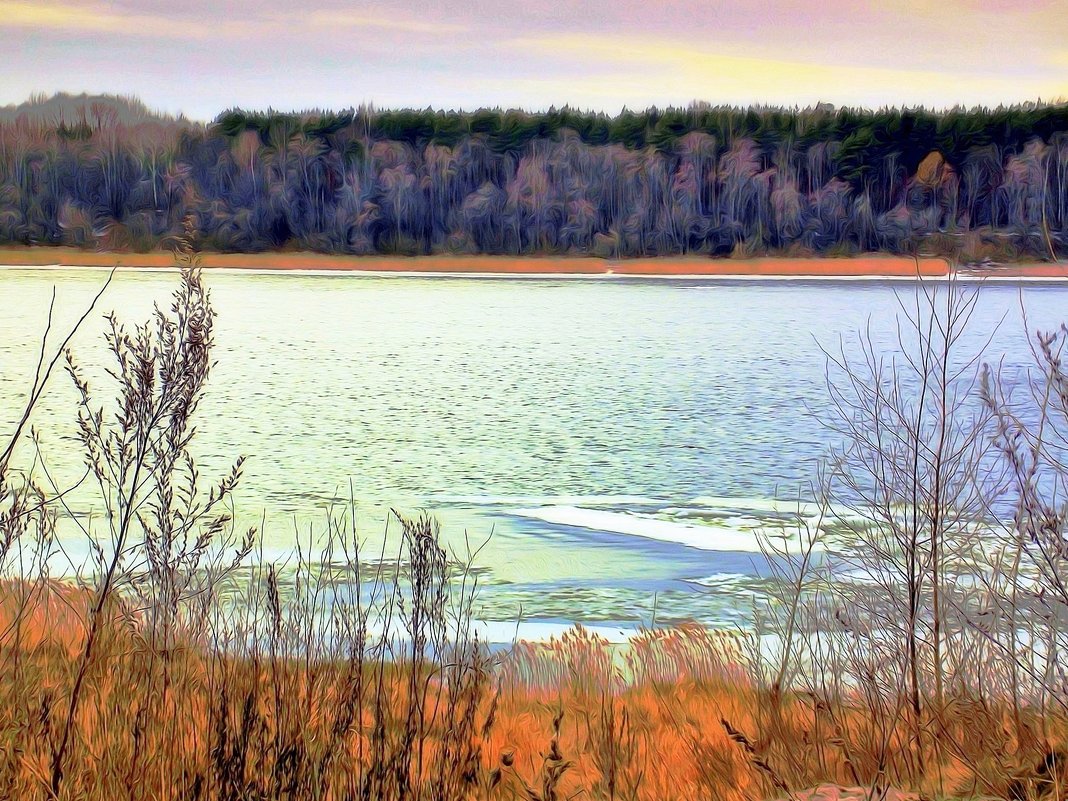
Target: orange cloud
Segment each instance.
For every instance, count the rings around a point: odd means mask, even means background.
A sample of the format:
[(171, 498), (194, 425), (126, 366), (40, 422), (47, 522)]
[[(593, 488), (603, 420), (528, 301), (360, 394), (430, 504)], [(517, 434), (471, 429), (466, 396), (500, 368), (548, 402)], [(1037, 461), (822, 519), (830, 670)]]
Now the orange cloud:
[(664, 103), (669, 98), (707, 99), (740, 104), (767, 102), (805, 105), (821, 101), (855, 105), (907, 104), (914, 105), (994, 104), (1039, 96), (1047, 100), (1068, 97), (1068, 76), (1027, 77), (886, 68), (861, 65), (835, 65), (787, 59), (732, 55), (707, 51), (669, 40), (567, 34), (513, 39), (507, 45), (547, 59), (565, 59), (583, 63), (574, 73), (590, 75), (590, 67), (610, 65), (602, 74), (569, 82), (569, 91), (601, 99), (625, 88), (654, 102), (658, 92)]
[(427, 34), (457, 33), (469, 30), (467, 26), (463, 25), (415, 19), (364, 14), (357, 12), (338, 10), (340, 11), (315, 11), (303, 17), (311, 26), (329, 28), (343, 27), (348, 28), (375, 28)]
[(157, 14), (119, 13), (104, 6), (91, 4), (78, 6), (45, 2), (22, 2), (18, 0), (0, 0), (0, 29), (7, 28), (49, 29), (119, 34), (130, 36), (144, 36), (192, 39), (206, 38), (210, 36), (247, 35), (249, 26), (235, 22), (226, 22), (209, 27), (198, 24), (185, 24), (182, 20)]
[(82, 7), (31, 2), (13, 2), (9, 0), (0, 0), (0, 25), (8, 27), (57, 28), (102, 31), (131, 32), (146, 21), (144, 17), (112, 14), (98, 7)]

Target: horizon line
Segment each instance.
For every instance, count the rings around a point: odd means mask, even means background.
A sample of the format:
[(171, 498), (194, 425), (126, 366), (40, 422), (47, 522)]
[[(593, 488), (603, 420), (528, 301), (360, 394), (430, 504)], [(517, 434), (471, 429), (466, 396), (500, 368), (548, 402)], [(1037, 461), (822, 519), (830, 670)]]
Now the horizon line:
[(955, 113), (974, 113), (1068, 107), (1068, 97), (1062, 96), (1048, 100), (1041, 97), (992, 105), (959, 103), (943, 105), (909, 104), (857, 105), (818, 101), (806, 105), (757, 102), (742, 104), (695, 99), (683, 104), (650, 105), (640, 108), (624, 105), (616, 112), (574, 105), (567, 103), (531, 108), (518, 106), (486, 105), (474, 107), (452, 106), (378, 106), (372, 99), (342, 107), (317, 107), (291, 108), (229, 106), (219, 111), (210, 119), (188, 116), (184, 111), (170, 111), (150, 104), (136, 94), (61, 90), (52, 92), (31, 92), (25, 100), (0, 105), (0, 112), (11, 113), (21, 108), (42, 105), (58, 99), (78, 101), (105, 100), (125, 102), (140, 107), (149, 115), (208, 126), (217, 123), (223, 115), (231, 113), (290, 115), (296, 116), (318, 114), (424, 112), (461, 115), (483, 112), (518, 113), (533, 116), (570, 111), (585, 115), (617, 119), (627, 114), (641, 115), (653, 112), (711, 110), (800, 113), (811, 112), (837, 113), (842, 111), (866, 114), (893, 112), (929, 113), (936, 115)]

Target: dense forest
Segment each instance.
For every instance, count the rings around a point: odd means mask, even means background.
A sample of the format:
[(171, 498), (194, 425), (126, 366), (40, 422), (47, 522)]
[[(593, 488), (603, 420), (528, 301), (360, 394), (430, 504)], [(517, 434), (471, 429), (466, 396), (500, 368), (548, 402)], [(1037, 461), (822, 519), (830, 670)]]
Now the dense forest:
[(1009, 108), (932, 111), (920, 109), (737, 108), (703, 105), (607, 115), (564, 108), (541, 113), (484, 109), (472, 112), (358, 109), (294, 113), (226, 111), (208, 125), (156, 114), (129, 98), (60, 95), (0, 109), (0, 242), (141, 251), (168, 247), (188, 225), (201, 249), (235, 252), (293, 249), (352, 254), (587, 254), (613, 258), (662, 255), (846, 254), (867, 251), (943, 253), (969, 260), (1060, 257), (1068, 253), (1068, 105), (1028, 104)]

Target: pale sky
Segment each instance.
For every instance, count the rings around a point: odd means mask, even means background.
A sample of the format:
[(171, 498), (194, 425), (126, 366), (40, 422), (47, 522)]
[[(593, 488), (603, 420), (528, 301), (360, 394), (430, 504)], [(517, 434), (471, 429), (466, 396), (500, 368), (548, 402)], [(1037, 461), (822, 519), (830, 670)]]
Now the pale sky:
[(312, 107), (345, 108), (369, 101), (380, 107), (474, 108), (497, 105), (535, 110), (564, 105), (612, 112), (701, 101), (713, 103), (799, 105), (993, 105), (1023, 101), (1068, 99), (1068, 2), (1064, 0), (876, 0), (660, 0), (382, 0), (375, 2), (264, 0), (0, 0), (0, 105), (21, 102), (32, 93), (64, 91), (137, 95), (152, 108), (208, 120), (227, 107), (298, 109)]

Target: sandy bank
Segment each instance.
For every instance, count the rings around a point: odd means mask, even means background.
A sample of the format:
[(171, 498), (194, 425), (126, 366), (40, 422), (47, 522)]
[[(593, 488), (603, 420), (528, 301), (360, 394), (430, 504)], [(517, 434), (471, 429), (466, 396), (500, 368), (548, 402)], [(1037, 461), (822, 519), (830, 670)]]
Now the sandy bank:
[[(917, 274), (917, 262), (910, 258), (876, 254), (845, 258), (792, 258), (714, 259), (699, 257), (672, 257), (611, 260), (589, 257), (519, 257), (481, 256), (363, 257), (302, 252), (273, 252), (252, 254), (202, 253), (205, 268), (265, 270), (301, 270), (394, 273), (430, 273), (520, 275), (594, 275), (807, 277), (909, 277)], [(35, 266), (165, 268), (174, 266), (173, 256), (170, 252), (128, 253), (85, 251), (69, 248), (35, 247), (0, 248), (0, 266)], [(1031, 278), (1068, 278), (1068, 264), (1011, 264), (968, 273)], [(937, 258), (920, 258), (918, 267), (924, 276), (945, 276), (948, 271), (947, 261)]]

